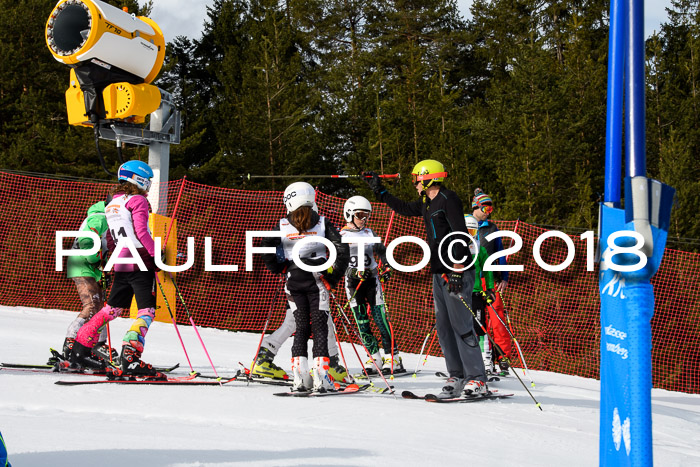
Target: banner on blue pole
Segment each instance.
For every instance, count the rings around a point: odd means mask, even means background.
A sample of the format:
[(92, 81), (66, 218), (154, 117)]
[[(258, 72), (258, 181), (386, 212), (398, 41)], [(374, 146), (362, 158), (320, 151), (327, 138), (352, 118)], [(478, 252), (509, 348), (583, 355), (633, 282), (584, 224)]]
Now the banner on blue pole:
[[(601, 305), (601, 391), (600, 432), (600, 465), (629, 466), (653, 466), (650, 393), (652, 385), (651, 346), (651, 330), (650, 323), (654, 310), (653, 288), (649, 281), (657, 271), (664, 253), (672, 203), (675, 190), (657, 181), (646, 179), (637, 181), (636, 186), (646, 187), (643, 203), (637, 195), (637, 217), (635, 218), (630, 188), (625, 191), (628, 196), (625, 210), (601, 206), (600, 247), (602, 251), (599, 280)], [(639, 205), (649, 205), (643, 209), (647, 222), (639, 218)], [(651, 246), (648, 257), (644, 252), (644, 242)], [(647, 226), (649, 235), (641, 234)]]

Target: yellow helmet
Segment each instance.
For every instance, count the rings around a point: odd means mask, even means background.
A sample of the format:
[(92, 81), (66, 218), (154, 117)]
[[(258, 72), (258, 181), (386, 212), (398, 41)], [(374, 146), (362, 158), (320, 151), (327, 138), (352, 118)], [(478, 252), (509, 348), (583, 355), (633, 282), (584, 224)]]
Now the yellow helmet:
[(423, 160), (415, 166), (412, 172), (412, 181), (415, 186), (418, 182), (422, 182), (423, 189), (426, 189), (436, 182), (443, 182), (447, 175), (443, 164), (435, 160)]

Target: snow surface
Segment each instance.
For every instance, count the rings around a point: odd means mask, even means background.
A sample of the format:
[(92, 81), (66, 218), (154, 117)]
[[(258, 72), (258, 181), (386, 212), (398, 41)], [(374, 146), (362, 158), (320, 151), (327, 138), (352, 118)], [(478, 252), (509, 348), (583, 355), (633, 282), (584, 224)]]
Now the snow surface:
[[(516, 394), (512, 399), (468, 404), (437, 404), (386, 395), (364, 394), (311, 399), (273, 397), (286, 388), (234, 382), (222, 387), (142, 386), (108, 385), (63, 387), (52, 384), (55, 380), (93, 377), (0, 370), (0, 426), (13, 466), (162, 466), (313, 465), (346, 466), (369, 465), (394, 466), (468, 465), (489, 466), (593, 466), (598, 462), (599, 384), (596, 380), (545, 372), (531, 372), (537, 388), (532, 392), (545, 409), (541, 413), (514, 376), (490, 385), (502, 392)], [(654, 463), (659, 466), (700, 466), (700, 396), (653, 389)], [(49, 347), (61, 348), (65, 332), (76, 313), (56, 310), (0, 307), (0, 362), (42, 364), (47, 360)], [(239, 360), (249, 365), (260, 335), (201, 328), (201, 334), (220, 375), (233, 375)], [(189, 366), (171, 324), (152, 323), (143, 360), (160, 365), (180, 363), (179, 375), (188, 374)], [(442, 358), (430, 357), (418, 378), (396, 378), (393, 383), (399, 392), (405, 389), (421, 393), (438, 391), (443, 381), (433, 373), (445, 370)], [(191, 326), (179, 326), (195, 371), (214, 374)], [(119, 319), (111, 324), (112, 337), (118, 342), (132, 320)], [(359, 373), (359, 364), (349, 343), (342, 346), (350, 367)], [(275, 362), (288, 369), (291, 342), (283, 349)], [(417, 355), (403, 354), (408, 368), (415, 368)]]

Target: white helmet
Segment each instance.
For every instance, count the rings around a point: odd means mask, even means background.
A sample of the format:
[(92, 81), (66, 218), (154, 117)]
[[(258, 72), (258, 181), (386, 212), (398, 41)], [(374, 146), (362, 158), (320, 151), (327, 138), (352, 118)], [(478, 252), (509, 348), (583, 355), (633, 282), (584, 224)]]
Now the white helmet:
[(469, 214), (465, 214), (464, 216), (467, 229), (470, 230), (477, 230), (478, 232), (479, 226), (478, 220), (473, 216), (474, 215)]
[(313, 207), (315, 203), (315, 196), (316, 194), (314, 188), (309, 184), (305, 182), (296, 182), (289, 185), (284, 192), (283, 201), (286, 207), (288, 214), (303, 206)]
[(360, 210), (372, 212), (372, 208), (371, 203), (365, 198), (361, 196), (353, 196), (346, 201), (344, 205), (343, 211), (344, 217), (347, 222), (352, 222), (355, 214), (355, 211)]

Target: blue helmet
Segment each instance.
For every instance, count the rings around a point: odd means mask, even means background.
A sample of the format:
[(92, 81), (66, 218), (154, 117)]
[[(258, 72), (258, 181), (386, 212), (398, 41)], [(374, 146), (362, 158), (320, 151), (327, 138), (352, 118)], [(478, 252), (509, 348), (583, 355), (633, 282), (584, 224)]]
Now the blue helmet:
[(118, 181), (126, 181), (134, 184), (144, 191), (149, 191), (151, 184), (151, 179), (154, 175), (153, 171), (149, 165), (139, 160), (132, 160), (126, 162), (119, 167), (118, 174)]

